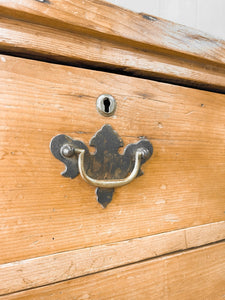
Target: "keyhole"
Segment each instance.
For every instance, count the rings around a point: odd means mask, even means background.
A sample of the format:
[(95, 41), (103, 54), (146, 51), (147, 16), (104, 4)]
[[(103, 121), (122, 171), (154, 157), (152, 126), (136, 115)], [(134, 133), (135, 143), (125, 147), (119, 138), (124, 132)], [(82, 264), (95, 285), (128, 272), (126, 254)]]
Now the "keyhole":
[(96, 107), (98, 112), (102, 115), (106, 117), (110, 117), (111, 116), (115, 113), (116, 107), (116, 101), (114, 97), (112, 95), (108, 94), (102, 94), (97, 98)]
[(111, 104), (109, 99), (107, 98), (105, 98), (103, 102), (104, 106), (104, 109), (105, 113), (109, 113), (109, 109), (110, 105)]

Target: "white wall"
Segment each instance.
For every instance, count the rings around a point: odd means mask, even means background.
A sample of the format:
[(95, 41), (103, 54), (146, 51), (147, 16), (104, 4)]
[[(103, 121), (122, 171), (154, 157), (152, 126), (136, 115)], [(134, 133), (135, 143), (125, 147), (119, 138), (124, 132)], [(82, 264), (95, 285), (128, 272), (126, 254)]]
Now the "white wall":
[(225, 40), (225, 0), (107, 0), (109, 2), (134, 11), (137, 12), (142, 12), (169, 20), (201, 30), (207, 33), (212, 35), (217, 38)]

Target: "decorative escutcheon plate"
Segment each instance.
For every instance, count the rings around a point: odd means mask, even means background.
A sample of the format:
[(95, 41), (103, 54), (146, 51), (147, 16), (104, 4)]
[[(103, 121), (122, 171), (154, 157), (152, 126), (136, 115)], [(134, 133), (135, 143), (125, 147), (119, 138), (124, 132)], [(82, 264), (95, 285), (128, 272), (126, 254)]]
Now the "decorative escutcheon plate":
[(90, 154), (87, 146), (82, 141), (74, 140), (68, 136), (61, 134), (56, 136), (51, 140), (50, 147), (52, 154), (59, 160), (65, 164), (66, 168), (62, 175), (66, 177), (74, 178), (80, 174), (85, 181), (90, 184), (97, 187), (96, 192), (98, 202), (105, 208), (111, 201), (113, 196), (114, 188), (122, 186), (127, 184), (137, 177), (142, 175), (141, 165), (145, 163), (151, 156), (153, 152), (152, 144), (146, 139), (141, 140), (135, 144), (129, 144), (125, 149), (123, 154), (118, 153), (119, 148), (123, 146), (123, 141), (110, 125), (104, 125), (90, 141), (90, 146), (96, 147), (96, 151), (94, 154)]

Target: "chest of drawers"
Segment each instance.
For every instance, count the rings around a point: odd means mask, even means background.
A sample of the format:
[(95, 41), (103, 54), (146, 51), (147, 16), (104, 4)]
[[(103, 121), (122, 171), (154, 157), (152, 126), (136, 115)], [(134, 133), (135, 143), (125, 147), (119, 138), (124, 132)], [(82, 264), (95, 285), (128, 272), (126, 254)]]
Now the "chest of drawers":
[[(1, 243), (0, 252), (0, 299), (200, 299), (223, 299), (225, 292), (225, 131), (225, 43), (188, 28), (144, 14), (136, 14), (101, 1), (57, 1), (13, 0), (0, 2), (1, 25), (0, 36), (1, 87), (0, 92), (0, 184)], [(118, 153), (122, 154), (125, 146), (148, 139), (154, 148), (151, 158), (141, 167), (145, 175), (136, 178), (126, 186), (115, 188), (112, 200), (105, 209), (96, 201), (95, 188), (84, 181), (80, 175), (72, 180), (59, 175), (66, 167), (53, 156), (49, 148), (50, 141), (55, 136), (63, 134), (88, 145), (93, 136), (106, 124), (111, 126), (123, 140), (124, 146)], [(96, 99), (103, 94), (112, 95), (116, 101), (116, 110), (112, 116), (101, 115), (96, 107)], [(96, 149), (88, 146), (93, 156)]]

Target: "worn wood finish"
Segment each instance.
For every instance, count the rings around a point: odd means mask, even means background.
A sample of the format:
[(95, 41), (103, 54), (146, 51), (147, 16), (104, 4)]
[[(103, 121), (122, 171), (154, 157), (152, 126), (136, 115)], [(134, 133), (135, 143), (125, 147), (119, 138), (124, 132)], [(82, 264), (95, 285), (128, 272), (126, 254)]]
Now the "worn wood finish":
[(8, 300), (19, 299), (34, 300), (38, 299), (48, 300), (63, 299), (90, 299), (94, 300), (113, 299), (147, 299), (156, 300), (161, 299), (178, 300), (182, 299), (186, 300), (215, 299), (223, 299), (225, 294), (225, 243), (218, 244), (155, 259), (144, 262), (107, 271), (92, 275), (86, 276), (60, 283), (6, 296), (0, 297), (1, 300), (7, 299)]
[[(53, 1), (34, 1), (24, 0), (19, 2), (15, 0), (11, 1), (5, 0), (0, 2), (1, 29), (0, 34), (0, 50), (11, 54), (75, 65), (96, 69), (101, 68), (105, 70), (158, 80), (220, 92), (225, 92), (225, 73), (224, 69), (225, 41), (214, 39), (202, 33), (184, 26), (150, 16), (132, 13), (103, 1), (67, 1), (63, 0)], [(121, 21), (115, 23), (115, 18)]]
[(50, 60), (67, 64), (83, 66), (91, 68), (96, 68), (107, 69), (114, 72), (126, 73), (141, 77), (151, 78), (189, 85), (217, 91), (225, 92), (225, 73), (223, 68), (206, 64), (190, 58), (185, 60), (175, 54), (161, 53), (152, 49), (144, 50), (124, 44), (119, 41), (110, 41), (95, 37), (82, 34), (77, 32), (73, 33), (55, 29), (44, 26), (28, 23), (22, 21), (0, 18), (0, 50), (16, 55), (26, 56), (43, 60)]
[[(223, 299), (225, 294), (225, 227), (225, 184), (225, 94), (225, 43), (188, 28), (144, 14), (135, 14), (102, 1), (54, 0), (1, 0), (0, 6), (0, 137), (0, 293), (0, 299), (166, 299)], [(125, 145), (138, 141), (142, 137), (147, 137), (153, 143), (154, 153), (150, 161), (143, 166), (144, 175), (127, 186), (116, 189), (112, 202), (104, 211), (96, 201), (94, 188), (86, 184), (79, 175), (74, 181), (59, 176), (64, 166), (51, 155), (48, 144), (55, 134), (63, 133), (87, 143), (96, 132), (106, 123), (110, 124), (124, 140)], [(104, 118), (98, 114), (95, 106), (96, 98), (103, 93), (113, 94), (117, 101), (117, 109), (114, 117)], [(134, 76), (208, 90), (209, 92), (141, 79)], [(180, 251), (205, 245), (209, 246), (182, 252)], [(99, 71), (80, 69), (74, 66), (94, 69)], [(68, 66), (47, 63), (43, 61), (64, 64)], [(3, 53), (25, 58), (10, 57)]]
[(64, 252), (6, 264), (0, 265), (0, 278), (4, 278), (0, 283), (0, 295), (49, 284), (62, 281), (116, 267), (144, 260), (165, 254), (194, 247), (203, 245), (225, 239), (225, 222), (218, 222), (169, 232), (121, 242)]
[(224, 52), (225, 42), (222, 40), (217, 40), (198, 31), (169, 21), (165, 21), (145, 14), (137, 14), (103, 1), (95, 0), (84, 0), (83, 2), (76, 0), (72, 2), (68, 0), (46, 1), (36, 1), (22, 0), (19, 2), (15, 0), (2, 0), (0, 6), (2, 15), (19, 18), (23, 20), (28, 20), (34, 23), (42, 24), (58, 28), (62, 28), (66, 30), (79, 31), (83, 33), (89, 33), (94, 36), (102, 36), (107, 39), (122, 40), (126, 43), (141, 44), (145, 48), (149, 46), (179, 53), (183, 56), (185, 54), (195, 56), (199, 59), (203, 58), (216, 63), (225, 64)]
[[(224, 133), (225, 95), (179, 87), (162, 83), (93, 71), (44, 63), (5, 56), (1, 56), (1, 99), (0, 119), (1, 129), (1, 171), (0, 181), (1, 203), (1, 242), (0, 255), (2, 263), (85, 247), (120, 241), (202, 224), (224, 220), (224, 202), (225, 188), (224, 184), (225, 166), (224, 156), (225, 146)], [(153, 143), (154, 153), (150, 161), (143, 167), (145, 174), (127, 186), (116, 189), (113, 201), (107, 209), (103, 210), (95, 199), (94, 188), (88, 185), (79, 177), (72, 181), (59, 175), (64, 166), (52, 156), (49, 150), (49, 142), (54, 135), (63, 133), (82, 140), (87, 143), (96, 131), (105, 123), (110, 123), (122, 137), (126, 144), (137, 141), (139, 136), (146, 136)], [(116, 97), (118, 105), (115, 116), (107, 119), (98, 114), (95, 107), (96, 98), (104, 92), (110, 93)]]

